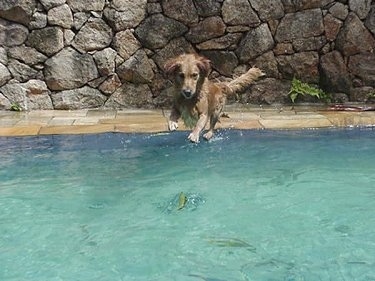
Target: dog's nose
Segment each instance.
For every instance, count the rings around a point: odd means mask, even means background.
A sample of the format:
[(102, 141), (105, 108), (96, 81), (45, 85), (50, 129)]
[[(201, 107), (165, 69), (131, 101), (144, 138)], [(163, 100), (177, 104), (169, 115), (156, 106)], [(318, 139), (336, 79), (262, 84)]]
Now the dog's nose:
[(182, 92), (183, 96), (187, 99), (190, 99), (191, 98), (193, 94), (192, 90), (186, 89), (182, 90)]

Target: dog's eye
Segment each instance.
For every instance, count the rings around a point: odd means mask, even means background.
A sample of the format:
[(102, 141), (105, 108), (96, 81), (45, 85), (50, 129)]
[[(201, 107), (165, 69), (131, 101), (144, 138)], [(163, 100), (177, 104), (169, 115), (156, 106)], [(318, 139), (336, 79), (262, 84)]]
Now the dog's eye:
[(197, 80), (199, 75), (198, 73), (194, 73), (191, 75), (193, 79)]
[(178, 73), (179, 78), (184, 79), (185, 76), (184, 73), (180, 72), (181, 73)]

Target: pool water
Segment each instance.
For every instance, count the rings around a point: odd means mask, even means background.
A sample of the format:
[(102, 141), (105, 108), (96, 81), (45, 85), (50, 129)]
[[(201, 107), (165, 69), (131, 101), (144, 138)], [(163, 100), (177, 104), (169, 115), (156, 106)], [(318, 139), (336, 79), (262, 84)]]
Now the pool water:
[(211, 141), (192, 144), (186, 141), (186, 132), (166, 134), (103, 134), (95, 135), (0, 138), (0, 280), (175, 280), (179, 281), (296, 280), (375, 280), (375, 153), (373, 129), (349, 129), (345, 130), (263, 131), (224, 130)]

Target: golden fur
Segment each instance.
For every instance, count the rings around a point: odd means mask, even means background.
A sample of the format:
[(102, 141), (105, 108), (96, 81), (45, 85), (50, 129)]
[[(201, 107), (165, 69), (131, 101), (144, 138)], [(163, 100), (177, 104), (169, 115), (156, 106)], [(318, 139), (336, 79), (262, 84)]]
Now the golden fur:
[(215, 126), (219, 118), (225, 104), (227, 96), (243, 90), (257, 79), (265, 74), (259, 69), (254, 67), (250, 69), (244, 74), (226, 83), (224, 82), (214, 83), (208, 80), (208, 76), (211, 70), (210, 62), (207, 58), (194, 54), (183, 54), (167, 62), (165, 66), (165, 71), (173, 80), (175, 89), (174, 96), (174, 104), (169, 119), (168, 126), (171, 131), (178, 129), (177, 121), (181, 116), (186, 126), (193, 129), (188, 138), (191, 141), (197, 143), (201, 132), (209, 121), (209, 130), (202, 136), (208, 140), (213, 136)]

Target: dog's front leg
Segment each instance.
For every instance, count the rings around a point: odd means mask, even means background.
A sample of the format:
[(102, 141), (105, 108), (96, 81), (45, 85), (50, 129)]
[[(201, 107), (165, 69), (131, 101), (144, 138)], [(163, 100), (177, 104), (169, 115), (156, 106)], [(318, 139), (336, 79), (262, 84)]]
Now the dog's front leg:
[(205, 114), (201, 114), (199, 117), (199, 118), (195, 127), (188, 137), (188, 138), (191, 142), (198, 143), (199, 141), (200, 132), (204, 129), (207, 123), (208, 119), (207, 115)]
[(176, 108), (172, 108), (172, 111), (171, 111), (168, 123), (168, 127), (170, 131), (174, 131), (177, 130), (178, 126), (178, 119), (180, 118), (180, 114), (178, 110)]

